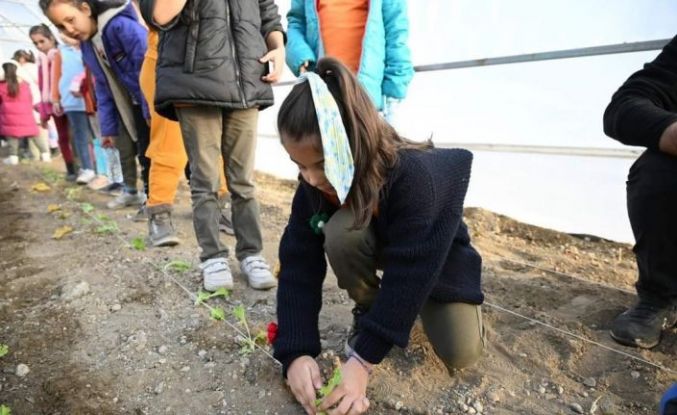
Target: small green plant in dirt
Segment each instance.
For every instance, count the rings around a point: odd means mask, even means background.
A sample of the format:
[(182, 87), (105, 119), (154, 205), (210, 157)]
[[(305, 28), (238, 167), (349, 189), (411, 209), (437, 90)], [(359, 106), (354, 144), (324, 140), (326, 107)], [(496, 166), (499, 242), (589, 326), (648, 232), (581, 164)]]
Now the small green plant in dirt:
[(221, 287), (215, 291), (216, 292), (211, 293), (200, 290), (197, 295), (197, 297), (195, 301), (195, 305), (199, 305), (203, 303), (212, 298), (221, 297), (225, 299), (230, 297), (230, 291), (223, 287)]
[(99, 226), (94, 230), (98, 234), (110, 234), (118, 232), (119, 230), (117, 223), (113, 219), (108, 216), (104, 214), (100, 214), (95, 217), (98, 223), (99, 221)]
[(146, 249), (146, 245), (145, 238), (141, 236), (136, 236), (138, 237), (133, 238), (131, 242), (131, 246), (134, 250), (141, 251), (145, 251)]
[(222, 308), (218, 307), (212, 307), (214, 308), (210, 308), (210, 317), (215, 320), (219, 321), (224, 320), (226, 316), (225, 312)]
[(61, 176), (55, 171), (51, 169), (43, 169), (42, 171), (42, 175), (43, 179), (47, 182), (54, 183), (58, 182), (61, 178)]
[[(323, 399), (333, 392), (333, 390), (341, 383), (342, 379), (341, 365), (338, 357), (335, 357), (333, 364), (333, 370), (332, 375), (326, 384), (321, 387), (317, 392), (318, 397), (315, 402), (315, 406), (319, 407)], [(324, 412), (319, 412), (318, 415), (327, 414)]]
[(246, 331), (246, 337), (239, 337), (240, 345), (240, 355), (248, 355), (255, 351), (256, 345), (265, 344), (267, 337), (265, 331), (260, 331), (253, 337), (246, 316), (246, 312), (244, 306), (240, 305), (235, 307), (232, 312), (238, 322)]
[(9, 347), (5, 344), (0, 344), (0, 357), (2, 357), (8, 354), (9, 352)]
[(81, 203), (80, 206), (81, 210), (85, 213), (90, 213), (94, 211), (95, 209), (93, 205), (85, 202), (86, 203)]
[(11, 411), (10, 407), (7, 406), (3, 404), (4, 405), (0, 405), (0, 415), (11, 415)]
[(65, 190), (66, 196), (67, 199), (72, 201), (75, 200), (80, 197), (81, 193), (81, 188), (77, 187), (70, 187)]
[(192, 269), (192, 264), (186, 261), (180, 260), (173, 260), (171, 261), (164, 266), (165, 270), (173, 271), (179, 273), (184, 273)]

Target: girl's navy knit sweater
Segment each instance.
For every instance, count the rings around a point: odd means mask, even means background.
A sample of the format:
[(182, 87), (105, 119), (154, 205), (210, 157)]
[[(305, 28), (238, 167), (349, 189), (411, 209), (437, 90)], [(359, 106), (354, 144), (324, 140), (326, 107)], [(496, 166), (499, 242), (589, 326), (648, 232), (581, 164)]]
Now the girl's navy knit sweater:
[[(360, 320), (360, 331), (354, 349), (361, 357), (374, 364), (381, 362), (393, 345), (406, 347), (411, 329), (420, 310), (428, 298), (441, 302), (462, 302), (481, 305), (484, 298), (481, 289), (481, 257), (471, 245), (467, 228), (462, 220), (463, 204), (470, 177), (472, 154), (466, 150), (432, 149), (428, 150), (401, 150), (397, 165), (389, 171), (379, 202), (378, 213), (372, 220), (382, 254), (384, 268), (378, 295), (368, 311)], [(338, 209), (327, 201), (320, 191), (301, 181), (293, 198), (291, 215), (279, 246), (280, 270), (277, 297), (278, 334), (274, 344), (274, 356), (283, 363), (283, 374), (294, 359), (303, 355), (317, 356), (320, 352), (318, 318), (322, 303), (322, 288), (327, 266), (323, 245), (325, 236), (315, 234), (309, 223), (312, 216), (321, 212), (331, 215)]]

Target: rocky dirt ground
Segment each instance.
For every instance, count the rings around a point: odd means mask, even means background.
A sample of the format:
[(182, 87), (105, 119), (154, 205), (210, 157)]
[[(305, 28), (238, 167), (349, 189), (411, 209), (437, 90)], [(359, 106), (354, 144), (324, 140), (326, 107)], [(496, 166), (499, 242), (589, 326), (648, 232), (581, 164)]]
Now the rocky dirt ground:
[[(190, 219), (189, 191), (182, 183), (174, 218), (182, 243), (175, 248), (136, 250), (129, 245), (134, 238), (146, 236), (146, 224), (131, 222), (132, 211), (105, 211), (107, 196), (63, 182), (57, 160), (51, 165), (0, 166), (0, 343), (8, 345), (10, 351), (0, 359), (0, 402), (17, 414), (301, 414), (283, 382), (278, 365), (262, 350), (243, 357), (236, 331), (223, 321), (216, 321), (167, 275), (194, 292), (200, 288), (196, 246)], [(630, 246), (583, 235), (573, 236), (531, 226), (479, 209), (467, 209), (466, 216), (475, 244), (484, 256), (485, 321), (488, 341), (485, 357), (474, 367), (449, 377), (436, 359), (419, 326), (413, 329), (411, 345), (405, 350), (396, 349), (373, 373), (369, 391), (373, 414), (655, 414), (659, 396), (677, 377), (677, 328), (668, 332), (660, 346), (650, 351), (638, 351), (616, 345), (608, 337), (609, 320), (633, 302), (634, 263)], [(274, 265), (278, 241), (285, 224), (294, 184), (258, 175), (266, 258)], [(325, 303), (320, 320), (324, 353), (318, 358), (327, 369), (336, 350), (341, 350), (351, 319), (350, 304), (330, 275), (325, 285)], [(250, 290), (240, 278), (230, 299), (211, 299), (208, 303), (229, 310), (238, 305), (244, 306), (253, 332), (275, 320), (275, 293)], [(194, 264), (187, 272), (163, 272), (162, 266), (176, 259)], [(658, 368), (583, 340), (588, 339), (662, 366)], [(575, 337), (512, 314), (507, 309), (579, 336)], [(57, 240), (53, 233), (67, 225), (73, 231)], [(83, 213), (83, 203), (89, 203), (95, 210)], [(232, 248), (235, 239), (224, 235), (224, 239)], [(50, 189), (33, 188), (44, 182)], [(93, 217), (106, 221), (104, 229)], [(227, 322), (237, 324), (228, 314)]]

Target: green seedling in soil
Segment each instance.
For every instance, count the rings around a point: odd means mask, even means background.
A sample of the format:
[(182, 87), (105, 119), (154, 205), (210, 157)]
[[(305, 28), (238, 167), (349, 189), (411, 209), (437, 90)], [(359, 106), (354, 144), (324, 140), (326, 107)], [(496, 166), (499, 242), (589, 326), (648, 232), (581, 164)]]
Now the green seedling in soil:
[(4, 405), (0, 405), (0, 415), (11, 415), (11, 410), (8, 406)]
[[(319, 407), (323, 399), (333, 392), (333, 390), (341, 383), (342, 379), (341, 365), (338, 357), (334, 357), (333, 370), (332, 375), (326, 384), (321, 387), (318, 391), (318, 397), (315, 402), (315, 406)], [(318, 415), (326, 415), (326, 412), (319, 412)]]
[(218, 307), (215, 307), (210, 309), (210, 315), (212, 319), (217, 320), (224, 320), (226, 316), (225, 312), (222, 308)]
[(116, 223), (112, 222), (113, 223), (108, 223), (98, 226), (94, 231), (98, 234), (111, 234), (115, 233), (119, 231), (119, 229)]
[(67, 199), (72, 201), (80, 197), (81, 193), (81, 188), (77, 187), (72, 187), (67, 189), (66, 190), (66, 197)]
[(81, 203), (80, 206), (81, 210), (85, 213), (90, 213), (94, 211), (95, 209), (93, 205), (89, 203)]
[(192, 268), (191, 264), (185, 261), (179, 260), (173, 260), (166, 265), (165, 264), (165, 269), (180, 273), (184, 273), (188, 271)]
[(146, 250), (146, 243), (144, 237), (138, 236), (134, 238), (133, 238), (131, 242), (131, 244), (132, 248), (138, 251), (142, 251)]
[(251, 332), (246, 316), (246, 312), (244, 306), (240, 305), (233, 308), (233, 314), (238, 321), (241, 326), (245, 328), (246, 332), (246, 337), (240, 338), (240, 355), (248, 355), (254, 351), (257, 343), (266, 338), (266, 334), (264, 332), (260, 332), (253, 338)]
[(8, 354), (9, 350), (9, 347), (5, 344), (0, 344), (0, 357), (2, 357)]
[(53, 170), (49, 169), (43, 169), (42, 172), (43, 179), (48, 182), (55, 183), (59, 181), (61, 177), (58, 173)]
[(223, 287), (221, 287), (215, 291), (216, 292), (211, 293), (200, 290), (197, 295), (195, 303), (196, 306), (201, 304), (212, 298), (220, 297), (221, 296), (226, 300), (230, 295), (230, 291)]

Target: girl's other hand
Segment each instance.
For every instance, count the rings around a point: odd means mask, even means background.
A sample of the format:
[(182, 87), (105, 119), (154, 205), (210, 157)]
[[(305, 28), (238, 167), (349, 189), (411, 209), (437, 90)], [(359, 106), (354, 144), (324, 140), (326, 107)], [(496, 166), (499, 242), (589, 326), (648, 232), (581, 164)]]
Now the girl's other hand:
[(309, 63), (309, 61), (305, 61), (299, 68), (299, 73), (302, 74), (308, 71)]
[[(355, 359), (350, 359), (342, 365), (342, 380), (338, 387), (335, 388), (333, 392), (323, 399), (319, 409), (321, 411), (326, 411), (330, 415), (355, 415), (365, 413), (369, 407), (369, 401), (366, 395), (369, 374), (364, 366)], [(337, 406), (333, 409), (328, 409), (335, 406)]]
[(316, 415), (315, 401), (316, 397), (316, 391), (322, 387), (322, 381), (319, 367), (316, 361), (311, 356), (302, 356), (295, 359), (291, 364), (287, 372), (287, 382), (293, 394), (297, 400), (303, 407), (308, 415)]
[(101, 142), (101, 146), (104, 148), (115, 148), (115, 138), (112, 136), (103, 136)]

